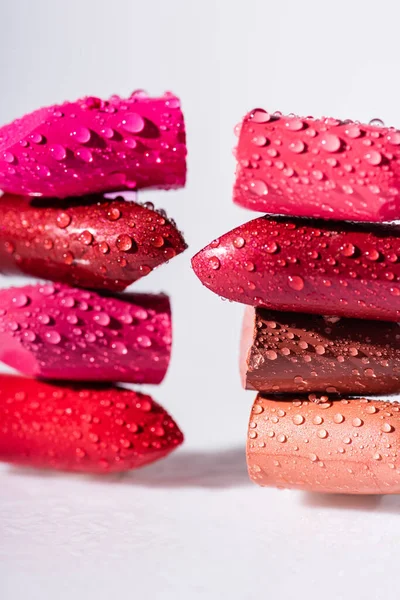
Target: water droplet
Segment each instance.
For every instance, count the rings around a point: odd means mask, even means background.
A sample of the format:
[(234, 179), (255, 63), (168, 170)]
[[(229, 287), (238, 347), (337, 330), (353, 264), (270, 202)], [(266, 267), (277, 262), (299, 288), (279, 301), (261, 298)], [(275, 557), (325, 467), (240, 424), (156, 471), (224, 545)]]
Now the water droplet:
[(61, 301), (62, 306), (67, 307), (65, 308), (70, 308), (74, 307), (75, 303), (75, 301), (73, 297), (69, 296), (62, 298)]
[(151, 271), (152, 269), (147, 265), (140, 265), (139, 270), (142, 276), (144, 276), (148, 275)]
[(387, 138), (389, 142), (393, 145), (400, 145), (400, 133), (399, 131), (395, 131), (388, 134)]
[(139, 133), (144, 129), (145, 123), (143, 119), (139, 114), (135, 113), (128, 113), (122, 121), (122, 128), (127, 131), (131, 133)]
[(368, 260), (374, 261), (378, 260), (380, 256), (379, 252), (375, 249), (370, 249), (365, 252), (365, 255)]
[(14, 162), (15, 158), (15, 156), (10, 152), (6, 151), (5, 153), (4, 151), (3, 158), (5, 162), (10, 163), (10, 164)]
[(278, 251), (279, 247), (277, 243), (274, 241), (272, 241), (265, 244), (264, 249), (268, 254), (272, 254)]
[(121, 342), (113, 342), (111, 346), (114, 351), (118, 354), (122, 355), (126, 355), (128, 351), (125, 345)]
[(349, 195), (353, 194), (354, 190), (353, 189), (350, 185), (346, 184), (344, 184), (343, 186), (342, 184), (342, 189), (345, 194)]
[(29, 299), (25, 294), (21, 293), (17, 293), (12, 299), (12, 304), (18, 308), (21, 308), (27, 305), (29, 301)]
[(285, 124), (287, 128), (291, 131), (298, 131), (302, 130), (304, 126), (304, 122), (300, 119), (296, 117), (291, 117), (293, 118), (288, 118), (288, 119)]
[(158, 248), (164, 247), (163, 246), (165, 242), (164, 238), (161, 236), (157, 236), (152, 238), (151, 237), (150, 241), (153, 247)]
[(80, 242), (84, 244), (84, 245), (88, 245), (92, 244), (93, 240), (93, 236), (90, 231), (86, 230), (85, 230), (80, 234), (79, 238)]
[(149, 348), (152, 344), (152, 343), (149, 337), (144, 335), (140, 336), (138, 336), (137, 341), (138, 345), (143, 348)]
[(279, 434), (276, 439), (280, 443), (285, 443), (287, 440), (287, 438), (285, 434)]
[(363, 421), (359, 418), (357, 417), (353, 419), (352, 422), (353, 427), (359, 427), (363, 425)]
[(99, 312), (94, 315), (93, 320), (98, 324), (102, 326), (108, 326), (110, 323), (110, 318), (108, 314), (103, 312)]
[(255, 180), (251, 181), (250, 186), (250, 191), (259, 196), (267, 195), (268, 193), (268, 188), (265, 182), (261, 180)]
[(44, 336), (47, 342), (54, 345), (59, 344), (61, 340), (61, 338), (60, 334), (56, 331), (52, 330), (45, 333)]
[(59, 144), (55, 144), (50, 147), (50, 153), (53, 158), (58, 161), (61, 161), (65, 159), (67, 155), (66, 149), (61, 145)]
[(295, 425), (299, 425), (303, 424), (305, 420), (303, 416), (299, 414), (295, 414), (297, 415), (294, 415), (292, 420)]
[(336, 152), (340, 149), (341, 143), (340, 139), (337, 135), (333, 134), (327, 133), (326, 134), (322, 134), (320, 138), (320, 143), (323, 149), (328, 152), (332, 152), (332, 153)]
[(324, 178), (324, 174), (319, 170), (313, 170), (312, 173), (313, 177), (318, 181), (320, 181)]
[(41, 144), (44, 140), (43, 136), (40, 133), (36, 132), (34, 133), (32, 133), (29, 137), (30, 141), (36, 144)]
[(265, 354), (267, 359), (272, 360), (276, 360), (277, 358), (277, 353), (273, 350), (267, 350)]
[(309, 458), (311, 462), (316, 462), (318, 459), (317, 455), (313, 453), (311, 453), (310, 455), (309, 453)]
[(381, 429), (381, 431), (385, 433), (389, 433), (393, 431), (393, 427), (388, 423), (383, 423)]
[(103, 254), (107, 254), (110, 250), (110, 249), (107, 243), (103, 241), (104, 242), (99, 243), (99, 247), (98, 245), (99, 251)]
[(262, 109), (255, 109), (250, 113), (250, 118), (253, 122), (258, 123), (265, 123), (269, 121), (271, 117), (269, 113)]
[(240, 249), (245, 245), (245, 241), (243, 237), (238, 236), (233, 240), (233, 244), (235, 248)]
[(114, 130), (108, 127), (106, 127), (101, 130), (101, 135), (107, 139), (111, 139), (114, 135)]
[(63, 212), (57, 216), (56, 222), (57, 220), (57, 225), (58, 227), (63, 229), (69, 226), (71, 222), (71, 218), (67, 213)]
[(364, 159), (370, 164), (374, 166), (375, 166), (379, 165), (382, 161), (382, 156), (380, 152), (373, 150), (372, 150), (365, 154)]
[(70, 324), (76, 325), (78, 322), (78, 317), (74, 314), (68, 313), (66, 319)]
[(217, 256), (212, 256), (211, 258), (210, 256), (209, 263), (210, 267), (214, 270), (218, 270), (220, 267), (220, 261)]
[(313, 418), (313, 424), (318, 425), (322, 424), (323, 422), (323, 418), (321, 416), (317, 415)]
[(373, 459), (378, 461), (382, 459), (382, 458), (381, 454), (377, 452), (377, 454), (376, 452), (373, 456)]
[(45, 239), (43, 243), (43, 245), (46, 250), (50, 250), (53, 249), (54, 245), (53, 241), (50, 239)]
[(26, 341), (33, 343), (36, 339), (36, 336), (34, 332), (30, 331), (26, 331), (23, 333), (23, 337), (24, 337)]
[(90, 130), (88, 128), (81, 126), (79, 126), (70, 133), (70, 135), (73, 139), (79, 143), (83, 144), (86, 143), (90, 140), (91, 136)]
[(110, 207), (107, 212), (107, 216), (110, 221), (114, 221), (118, 220), (121, 216), (121, 214), (120, 210), (116, 207)]
[(83, 161), (87, 163), (89, 163), (93, 161), (93, 156), (90, 150), (86, 148), (79, 148), (75, 153), (76, 156)]
[(358, 125), (352, 124), (348, 126), (345, 131), (346, 135), (351, 138), (356, 138), (360, 137), (361, 133), (361, 131)]
[(116, 245), (119, 250), (124, 251), (128, 251), (132, 248), (133, 242), (131, 237), (126, 234), (122, 234), (117, 238), (116, 243)]
[(341, 254), (346, 257), (350, 257), (354, 255), (356, 250), (355, 246), (354, 245), (350, 243), (345, 243), (347, 244), (343, 244), (343, 245), (340, 249)]
[(262, 147), (266, 145), (267, 143), (267, 139), (265, 136), (259, 135), (261, 136), (256, 136), (252, 139), (252, 143), (257, 146), (260, 147)]
[(63, 254), (63, 262), (68, 265), (70, 265), (73, 263), (74, 259), (74, 255), (69, 251), (68, 251), (64, 253)]
[(255, 270), (255, 266), (253, 262), (249, 261), (246, 261), (244, 264), (244, 268), (249, 272), (253, 272)]
[(291, 274), (288, 278), (288, 283), (291, 288), (297, 291), (301, 291), (304, 287), (304, 283), (303, 279), (299, 276), (291, 276)]
[(301, 140), (297, 140), (291, 143), (290, 142), (289, 148), (291, 151), (297, 154), (302, 153), (305, 149), (305, 145)]
[(344, 420), (344, 416), (342, 414), (338, 413), (334, 415), (333, 420), (336, 424), (339, 424), (343, 422)]
[(384, 122), (380, 119), (378, 118), (374, 118), (369, 121), (369, 125), (373, 126), (374, 127), (382, 127), (384, 126)]
[(49, 315), (45, 314), (39, 314), (38, 319), (39, 322), (44, 325), (48, 325), (50, 323), (51, 319)]
[(50, 296), (54, 294), (55, 293), (55, 289), (53, 285), (49, 284), (48, 285), (44, 285), (39, 288), (40, 293), (41, 293), (46, 296)]
[(325, 354), (326, 348), (322, 345), (317, 345), (316, 344), (315, 349), (316, 354), (321, 355)]

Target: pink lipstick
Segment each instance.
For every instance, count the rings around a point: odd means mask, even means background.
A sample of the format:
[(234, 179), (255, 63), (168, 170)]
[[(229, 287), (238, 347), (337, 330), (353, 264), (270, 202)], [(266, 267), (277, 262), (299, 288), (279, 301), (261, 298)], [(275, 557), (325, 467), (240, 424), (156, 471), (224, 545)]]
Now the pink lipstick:
[(0, 128), (0, 190), (14, 194), (59, 198), (150, 187), (167, 189), (183, 187), (186, 176), (186, 151), (184, 122), (178, 97), (168, 93), (159, 98), (151, 98), (142, 92), (134, 92), (129, 98), (123, 99), (114, 95), (108, 100), (91, 97), (39, 109)]

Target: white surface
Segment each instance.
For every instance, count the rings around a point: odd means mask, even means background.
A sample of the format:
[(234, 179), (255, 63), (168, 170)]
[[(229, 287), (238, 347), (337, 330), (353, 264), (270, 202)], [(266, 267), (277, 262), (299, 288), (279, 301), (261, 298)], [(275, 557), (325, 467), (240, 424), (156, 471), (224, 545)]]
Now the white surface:
[[(165, 384), (152, 392), (174, 415), (187, 436), (185, 447), (165, 462), (129, 476), (105, 480), (59, 475), (36, 474), (0, 467), (0, 600), (103, 600), (114, 598), (238, 600), (307, 598), (311, 600), (374, 599), (397, 597), (400, 498), (335, 498), (258, 489), (247, 481), (244, 462), (245, 430), (253, 394), (241, 391), (237, 366), (238, 342), (242, 307), (223, 302), (203, 288), (189, 269), (190, 256), (214, 237), (254, 216), (231, 205), (233, 126), (249, 108), (262, 105), (272, 110), (368, 120), (374, 116), (399, 127), (399, 2), (267, 1), (114, 0), (108, 3), (90, 0), (6, 0), (0, 3), (0, 73), (1, 77), (0, 122), (5, 122), (39, 106), (84, 95), (127, 94), (139, 86), (155, 94), (169, 88), (181, 96), (188, 126), (189, 180), (184, 192), (147, 194), (145, 198), (165, 207), (185, 232), (191, 249), (141, 282), (140, 289), (170, 291), (175, 309), (175, 346), (172, 366)], [(0, 285), (13, 283), (3, 278)]]

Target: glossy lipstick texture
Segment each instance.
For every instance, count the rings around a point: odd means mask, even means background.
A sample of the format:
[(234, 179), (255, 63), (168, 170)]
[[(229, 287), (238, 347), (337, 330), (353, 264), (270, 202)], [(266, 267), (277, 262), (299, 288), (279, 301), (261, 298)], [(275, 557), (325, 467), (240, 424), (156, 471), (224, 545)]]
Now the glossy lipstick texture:
[(290, 393), (323, 392), (333, 394), (394, 394), (400, 392), (400, 327), (398, 323), (373, 321), (280, 312), (248, 307), (246, 311), (243, 326), (240, 367), (243, 387), (267, 393)]
[(168, 261), (186, 249), (185, 241), (173, 221), (169, 220), (163, 211), (155, 211), (151, 205), (143, 205), (120, 198), (108, 200), (102, 196), (94, 196), (66, 201), (29, 198), (7, 194), (0, 198), (0, 272), (7, 274), (25, 274), (87, 288), (121, 291), (135, 281), (148, 274), (156, 267)]
[(363, 124), (330, 118), (315, 119), (311, 117), (304, 118), (277, 114), (272, 115), (261, 109), (255, 109), (245, 117), (241, 126), (236, 154), (237, 158), (237, 170), (234, 191), (234, 202), (250, 209), (267, 213), (330, 219), (375, 222), (389, 221), (400, 218), (400, 131), (372, 124)]
[(273, 486), (328, 493), (353, 494), (400, 494), (400, 404), (359, 398), (335, 401), (324, 397), (319, 404), (304, 397), (293, 396), (288, 400), (258, 395), (253, 406), (249, 424), (247, 448), (247, 460), (250, 479), (262, 486)]
[(261, 217), (244, 224), (215, 240), (193, 257), (192, 264), (195, 272), (205, 286), (215, 293), (230, 300), (254, 306), (262, 306), (276, 310), (392, 321), (400, 321), (400, 230), (398, 226), (368, 225), (288, 218)]
[(120, 472), (138, 468), (164, 457), (182, 443), (183, 436), (173, 419), (148, 395), (114, 386), (102, 386), (86, 384), (65, 384), (58, 386), (36, 380), (0, 374), (0, 461), (31, 467), (97, 474)]
[(114, 96), (107, 100), (91, 97), (39, 109), (20, 118), (0, 129), (0, 189), (7, 193), (57, 198), (151, 187), (168, 189), (182, 187), (186, 178), (186, 143), (184, 122), (178, 97), (168, 93), (158, 98), (151, 98), (142, 92), (135, 92), (127, 100)]
[(93, 291), (86, 291), (60, 284), (39, 284), (22, 287), (0, 290), (0, 361), (26, 375), (48, 379), (94, 381), (117, 381), (141, 384), (159, 384), (165, 376), (170, 360), (172, 336), (171, 311), (168, 297), (164, 295), (136, 294), (126, 294), (119, 296), (101, 295)]

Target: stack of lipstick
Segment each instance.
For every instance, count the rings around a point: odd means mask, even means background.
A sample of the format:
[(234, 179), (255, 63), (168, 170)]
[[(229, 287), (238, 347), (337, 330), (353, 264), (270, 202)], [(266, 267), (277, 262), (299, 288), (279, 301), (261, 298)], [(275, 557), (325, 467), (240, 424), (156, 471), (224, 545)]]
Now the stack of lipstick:
[[(150, 204), (139, 204), (120, 197), (108, 200), (103, 193), (150, 187), (169, 189), (185, 185), (186, 153), (184, 122), (178, 99), (170, 93), (154, 100), (140, 91), (125, 100), (115, 96), (106, 101), (91, 97), (38, 110), (0, 129), (0, 187), (5, 193), (0, 199), (0, 269), (2, 273), (31, 275), (55, 281), (0, 291), (0, 359), (30, 378), (0, 375), (0, 460), (12, 463), (84, 472), (105, 473), (136, 468), (165, 456), (183, 441), (182, 433), (167, 412), (147, 395), (113, 385), (109, 382), (159, 384), (165, 376), (170, 358), (172, 327), (168, 295), (118, 294), (132, 283), (183, 251), (187, 246), (174, 223)], [(59, 386), (42, 380), (62, 380)]]
[(400, 493), (400, 404), (367, 398), (363, 396), (400, 393), (400, 231), (397, 225), (383, 223), (400, 217), (400, 132), (373, 122), (368, 125), (346, 121), (281, 116), (256, 108), (244, 118), (239, 135), (234, 201), (245, 207), (279, 216), (266, 215), (244, 224), (211, 243), (193, 258), (193, 268), (203, 284), (224, 298), (250, 305), (246, 310), (242, 336), (241, 371), (244, 387), (259, 392), (252, 408), (248, 432), (247, 457), (250, 477), (258, 484), (337, 493)]

